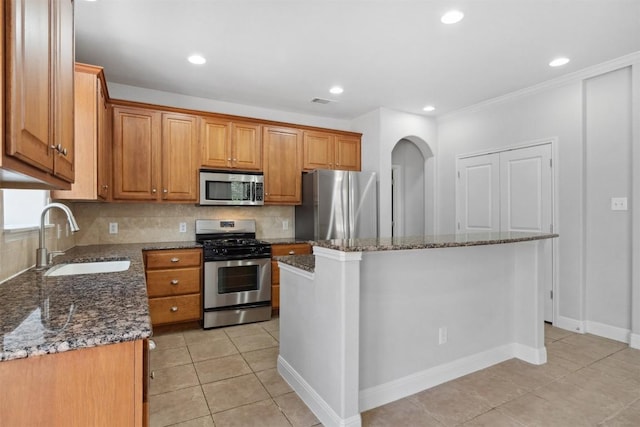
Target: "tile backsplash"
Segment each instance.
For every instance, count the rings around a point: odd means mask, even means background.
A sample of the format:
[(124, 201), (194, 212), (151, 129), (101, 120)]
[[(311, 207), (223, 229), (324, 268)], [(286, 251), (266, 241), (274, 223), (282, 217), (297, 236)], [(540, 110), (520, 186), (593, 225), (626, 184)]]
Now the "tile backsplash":
[[(256, 233), (258, 238), (289, 238), (294, 236), (294, 206), (231, 207), (220, 207), (171, 204), (97, 203), (76, 202), (70, 204), (81, 230), (75, 234), (75, 245), (124, 243), (138, 243), (194, 240), (196, 219), (256, 219)], [(117, 223), (118, 234), (109, 234), (109, 223)], [(187, 224), (186, 232), (180, 233), (179, 226), (182, 221)], [(283, 230), (283, 222), (288, 223), (288, 228)]]

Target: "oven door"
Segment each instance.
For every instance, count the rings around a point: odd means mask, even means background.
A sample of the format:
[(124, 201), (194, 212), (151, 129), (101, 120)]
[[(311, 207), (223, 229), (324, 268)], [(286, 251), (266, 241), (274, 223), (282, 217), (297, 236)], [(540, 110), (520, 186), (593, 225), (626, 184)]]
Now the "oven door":
[(271, 301), (271, 258), (266, 258), (255, 259), (220, 261), (208, 261), (204, 263), (204, 309), (208, 309), (254, 303), (267, 302)]

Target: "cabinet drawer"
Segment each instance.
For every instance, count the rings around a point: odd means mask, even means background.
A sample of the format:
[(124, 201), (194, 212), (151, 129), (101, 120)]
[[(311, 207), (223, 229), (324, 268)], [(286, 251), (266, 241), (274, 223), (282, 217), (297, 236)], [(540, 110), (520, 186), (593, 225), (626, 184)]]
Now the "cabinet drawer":
[(298, 255), (303, 254), (311, 254), (312, 252), (310, 244), (306, 243), (298, 243), (294, 244), (280, 244), (272, 245), (272, 256)]
[(146, 252), (145, 256), (147, 269), (161, 269), (172, 268), (195, 267), (201, 266), (202, 252), (200, 249), (184, 249), (182, 250), (163, 250)]
[(147, 272), (147, 290), (149, 298), (156, 297), (178, 295), (200, 292), (200, 268), (190, 268), (187, 269), (151, 270)]
[(159, 298), (153, 298), (149, 300), (149, 307), (151, 316), (152, 324), (157, 325), (171, 323), (194, 320), (200, 320), (201, 307), (200, 294), (188, 295)]

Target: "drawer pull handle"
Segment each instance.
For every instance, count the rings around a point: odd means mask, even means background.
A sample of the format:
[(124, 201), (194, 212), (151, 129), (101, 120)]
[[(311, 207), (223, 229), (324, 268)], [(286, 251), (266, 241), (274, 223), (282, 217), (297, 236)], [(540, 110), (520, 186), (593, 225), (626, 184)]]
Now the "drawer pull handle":
[(150, 376), (151, 379), (155, 379), (155, 372), (153, 371), (151, 371)]
[(173, 285), (178, 285), (179, 281), (178, 279), (174, 279), (169, 282)]
[(176, 263), (180, 261), (181, 260), (177, 257), (172, 257), (170, 261), (173, 263)]
[(295, 251), (294, 250), (290, 250), (289, 253), (289, 255), (294, 255), (295, 253)]
[(171, 312), (176, 312), (178, 311), (178, 307), (176, 306), (174, 306), (170, 308)]

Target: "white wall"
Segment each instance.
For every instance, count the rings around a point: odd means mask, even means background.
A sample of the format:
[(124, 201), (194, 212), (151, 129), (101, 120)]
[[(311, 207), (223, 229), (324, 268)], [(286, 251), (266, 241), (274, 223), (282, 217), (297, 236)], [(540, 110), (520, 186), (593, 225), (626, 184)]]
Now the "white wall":
[[(373, 112), (369, 113), (356, 119), (352, 122), (352, 130), (363, 133), (363, 158), (363, 170), (376, 170), (379, 175), (379, 215), (380, 237), (391, 237), (391, 185), (392, 151), (398, 141), (406, 138), (414, 142), (423, 140), (426, 146), (419, 147), (427, 159), (425, 167), (425, 178), (426, 186), (425, 190), (427, 223), (426, 233), (432, 233), (435, 226), (435, 186), (436, 172), (435, 157), (437, 153), (437, 124), (433, 118), (391, 110), (383, 107)], [(369, 154), (365, 159), (364, 151), (377, 142), (378, 157), (375, 158)]]
[(178, 94), (108, 82), (109, 95), (113, 99), (118, 99), (189, 109), (225, 114), (236, 115), (260, 119), (312, 126), (343, 130), (352, 130), (350, 121), (283, 111), (221, 101)]
[(425, 234), (425, 165), (425, 159), (421, 152), (415, 144), (408, 140), (402, 139), (392, 151), (392, 164), (401, 166), (402, 176), (402, 192), (400, 196), (403, 207), (402, 211), (403, 215), (402, 221), (404, 225), (404, 235), (409, 236), (419, 236)]
[(631, 68), (627, 67), (585, 81), (586, 205), (586, 319), (593, 324), (592, 329), (605, 325), (630, 330), (631, 310), (631, 215), (630, 211), (612, 211), (610, 207), (610, 197), (631, 197)]
[[(631, 117), (631, 82), (628, 71), (605, 73), (625, 67), (612, 63), (611, 67), (601, 66), (596, 74), (587, 72), (581, 77), (577, 75), (561, 84), (551, 84), (505, 97), (443, 117), (438, 122), (438, 231), (443, 234), (455, 232), (455, 155), (525, 143), (530, 141), (553, 138), (557, 141), (555, 154), (557, 201), (555, 231), (561, 235), (558, 241), (558, 270), (555, 299), (557, 313), (556, 324), (568, 329), (591, 332), (623, 340), (630, 330), (631, 250), (628, 237), (631, 231), (629, 220), (608, 210), (611, 196), (630, 196), (631, 174), (630, 164), (631, 122), (623, 117)], [(611, 275), (608, 266), (621, 270)], [(636, 55), (634, 67), (640, 66)], [(598, 265), (589, 265), (590, 260)], [(640, 120), (636, 113), (634, 120)]]

